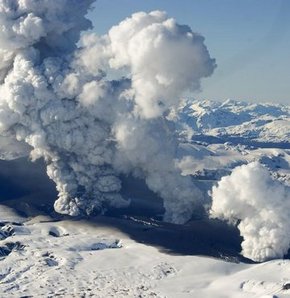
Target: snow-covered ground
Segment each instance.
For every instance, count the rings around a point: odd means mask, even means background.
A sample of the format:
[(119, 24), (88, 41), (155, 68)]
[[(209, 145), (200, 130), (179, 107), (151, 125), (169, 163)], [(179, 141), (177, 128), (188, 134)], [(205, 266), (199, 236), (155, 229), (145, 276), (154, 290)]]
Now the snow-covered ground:
[[(283, 290), (283, 286), (289, 281), (290, 267), (290, 260), (277, 260), (261, 264), (237, 263), (207, 256), (174, 253), (156, 245), (149, 245), (147, 241), (138, 241), (129, 235), (134, 231), (140, 234), (146, 234), (150, 229), (153, 233), (160, 228), (156, 222), (137, 221), (132, 219), (100, 218), (95, 221), (64, 220), (55, 222), (51, 218), (42, 216), (35, 217), (23, 223), (23, 218), (13, 215), (11, 211), (5, 209), (3, 218), (15, 223), (2, 226), (1, 235), (6, 234), (6, 239), (1, 240), (0, 283), (1, 297), (158, 297), (285, 297), (289, 297), (290, 290)], [(179, 233), (175, 232), (171, 241), (179, 241)], [(126, 233), (122, 230), (125, 224), (131, 231)], [(24, 224), (18, 226), (19, 221)]]
[[(290, 280), (290, 262), (287, 258), (257, 264), (241, 256), (241, 238), (237, 229), (216, 220), (209, 220), (203, 212), (195, 214), (190, 222), (184, 225), (168, 224), (160, 221), (163, 210), (161, 201), (140, 182), (128, 179), (123, 180), (123, 194), (132, 200), (131, 207), (118, 210), (110, 210), (105, 215), (84, 219), (61, 216), (53, 212), (52, 205), (56, 195), (53, 184), (46, 177), (42, 163), (31, 164), (23, 157), (17, 160), (0, 162), (0, 198), (2, 202), (0, 209), (0, 297), (185, 297), (290, 297), (290, 290), (287, 285)], [(275, 105), (256, 105), (230, 101), (223, 103), (206, 101), (194, 103), (183, 108), (176, 117), (181, 141), (177, 154), (179, 158), (178, 164), (184, 175), (190, 175), (202, 192), (205, 206), (211, 206), (211, 188), (224, 176), (230, 174), (235, 167), (249, 162), (258, 161), (269, 169), (272, 177), (279, 180), (286, 185), (290, 185), (290, 107)], [(5, 140), (1, 148), (5, 157), (14, 144)], [(12, 158), (25, 156), (25, 148)]]

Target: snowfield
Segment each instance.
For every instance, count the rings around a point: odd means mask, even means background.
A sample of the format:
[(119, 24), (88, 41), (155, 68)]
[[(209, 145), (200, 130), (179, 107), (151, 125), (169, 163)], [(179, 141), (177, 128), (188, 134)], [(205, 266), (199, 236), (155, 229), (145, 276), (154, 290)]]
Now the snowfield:
[[(150, 225), (145, 221), (124, 220), (113, 218), (100, 218), (93, 222), (78, 220), (65, 220), (54, 222), (51, 218), (42, 216), (35, 217), (21, 225), (15, 223), (23, 222), (23, 218), (11, 215), (12, 212), (6, 209), (5, 214), (10, 213), (9, 219), (13, 219), (14, 224), (6, 224), (1, 229), (10, 227), (12, 232), (6, 239), (1, 241), (1, 251), (10, 244), (20, 243), (5, 254), (1, 253), (1, 264), (0, 277), (1, 297), (133, 297), (281, 297), (289, 297), (290, 291), (282, 288), (289, 281), (290, 265), (288, 260), (280, 260), (257, 264), (238, 262), (205, 256), (167, 252), (161, 247), (140, 242), (130, 238), (130, 233), (122, 233), (122, 226), (127, 225), (134, 231), (140, 234), (147, 233), (146, 229), (158, 230), (158, 224)], [(179, 241), (177, 231), (175, 237), (172, 241)]]
[[(188, 297), (286, 297), (290, 297), (290, 262), (286, 253), (285, 259), (256, 263), (241, 255), (243, 239), (238, 228), (214, 219), (208, 219), (207, 213), (212, 205), (212, 189), (225, 176), (232, 178), (238, 166), (259, 162), (268, 171), (270, 176), (286, 188), (290, 186), (290, 172), (289, 107), (276, 105), (257, 105), (231, 101), (221, 103), (206, 101), (186, 105), (176, 116), (175, 122), (179, 135), (178, 163), (183, 175), (190, 176), (201, 191), (206, 210), (194, 213), (191, 221), (183, 225), (170, 224), (161, 221), (163, 211), (162, 201), (141, 182), (129, 177), (123, 179), (123, 195), (131, 200), (131, 205), (125, 208), (108, 210), (106, 214), (89, 218), (73, 218), (55, 213), (52, 207), (56, 195), (53, 183), (46, 178), (43, 163), (30, 164), (24, 157), (9, 161), (1, 161), (0, 174), (1, 179), (0, 240), (0, 297)], [(7, 140), (0, 150), (5, 150), (6, 154), (13, 145)], [(17, 157), (26, 156), (23, 149)]]

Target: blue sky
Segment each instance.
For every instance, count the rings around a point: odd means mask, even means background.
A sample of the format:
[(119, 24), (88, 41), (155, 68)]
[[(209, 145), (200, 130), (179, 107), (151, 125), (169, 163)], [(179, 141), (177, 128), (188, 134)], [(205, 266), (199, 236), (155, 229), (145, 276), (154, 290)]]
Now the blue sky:
[(174, 17), (180, 24), (190, 25), (193, 30), (202, 34), (206, 39), (206, 44), (212, 57), (216, 58), (218, 67), (212, 77), (205, 79), (202, 85), (202, 92), (192, 95), (196, 98), (223, 99), (230, 98), (240, 100), (281, 102), (290, 104), (290, 0), (285, 0), (98, 0), (95, 4), (95, 10), (88, 15), (93, 22), (97, 33), (104, 34), (114, 25), (133, 13), (138, 11), (165, 10), (170, 17)]

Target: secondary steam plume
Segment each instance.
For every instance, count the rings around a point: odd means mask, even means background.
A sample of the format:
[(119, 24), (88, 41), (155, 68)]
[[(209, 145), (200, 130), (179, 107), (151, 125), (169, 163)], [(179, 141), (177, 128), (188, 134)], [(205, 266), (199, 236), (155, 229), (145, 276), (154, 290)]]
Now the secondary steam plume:
[[(121, 182), (118, 176), (122, 173), (130, 173), (144, 179), (149, 187), (163, 198), (166, 212), (163, 219), (177, 223), (182, 223), (189, 219), (200, 194), (188, 177), (182, 177), (174, 162), (177, 143), (166, 115), (170, 109), (176, 107), (183, 91), (199, 89), (201, 78), (211, 75), (215, 67), (215, 61), (211, 59), (205, 46), (203, 37), (192, 32), (189, 27), (179, 25), (163, 12), (137, 13), (111, 29), (107, 35), (100, 37), (92, 33), (82, 36), (82, 47), (77, 47), (81, 31), (91, 28), (91, 23), (85, 17), (94, 0), (14, 0), (0, 0), (0, 135), (13, 137), (30, 145), (32, 159), (44, 158), (47, 164), (47, 174), (56, 184), (59, 196), (54, 208), (59, 212), (72, 215), (89, 214), (102, 211), (108, 206), (120, 207), (129, 203), (120, 196)], [(113, 75), (115, 70), (123, 76)]]
[(290, 237), (289, 233), (290, 225), (290, 188), (277, 181), (272, 179), (268, 170), (257, 162), (235, 168), (230, 176), (225, 177), (214, 187), (212, 192), (213, 202), (211, 210), (211, 216), (227, 220), (233, 223), (238, 223), (238, 227), (243, 238), (242, 247), (242, 254), (251, 259), (257, 261), (263, 261), (275, 258), (282, 258), (287, 252), (290, 246)]

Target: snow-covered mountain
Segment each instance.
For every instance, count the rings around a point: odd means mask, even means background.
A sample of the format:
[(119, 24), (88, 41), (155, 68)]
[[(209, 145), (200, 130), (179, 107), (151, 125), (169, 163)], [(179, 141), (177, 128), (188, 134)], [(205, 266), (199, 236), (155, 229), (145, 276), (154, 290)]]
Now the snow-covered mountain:
[(180, 159), (179, 164), (185, 175), (190, 174), (206, 180), (210, 177), (213, 181), (217, 181), (223, 176), (230, 173), (236, 166), (254, 161), (258, 161), (267, 167), (276, 178), (281, 179), (290, 185), (290, 175), (289, 170), (290, 158), (289, 154), (290, 144), (290, 106), (275, 104), (258, 104), (229, 100), (221, 102), (207, 100), (201, 101), (194, 101), (185, 103), (173, 118), (179, 131), (181, 143), (179, 147), (179, 151)]
[(270, 146), (270, 143), (282, 144), (286, 143), (289, 148), (290, 140), (290, 106), (275, 104), (255, 104), (244, 102), (229, 100), (222, 102), (205, 100), (203, 101), (194, 101), (185, 105), (180, 109), (179, 114), (181, 122), (188, 126), (192, 131), (194, 139), (206, 140), (203, 136), (215, 137), (216, 139), (206, 138), (211, 142), (233, 140), (240, 143), (249, 144), (255, 142), (259, 142), (261, 146)]

